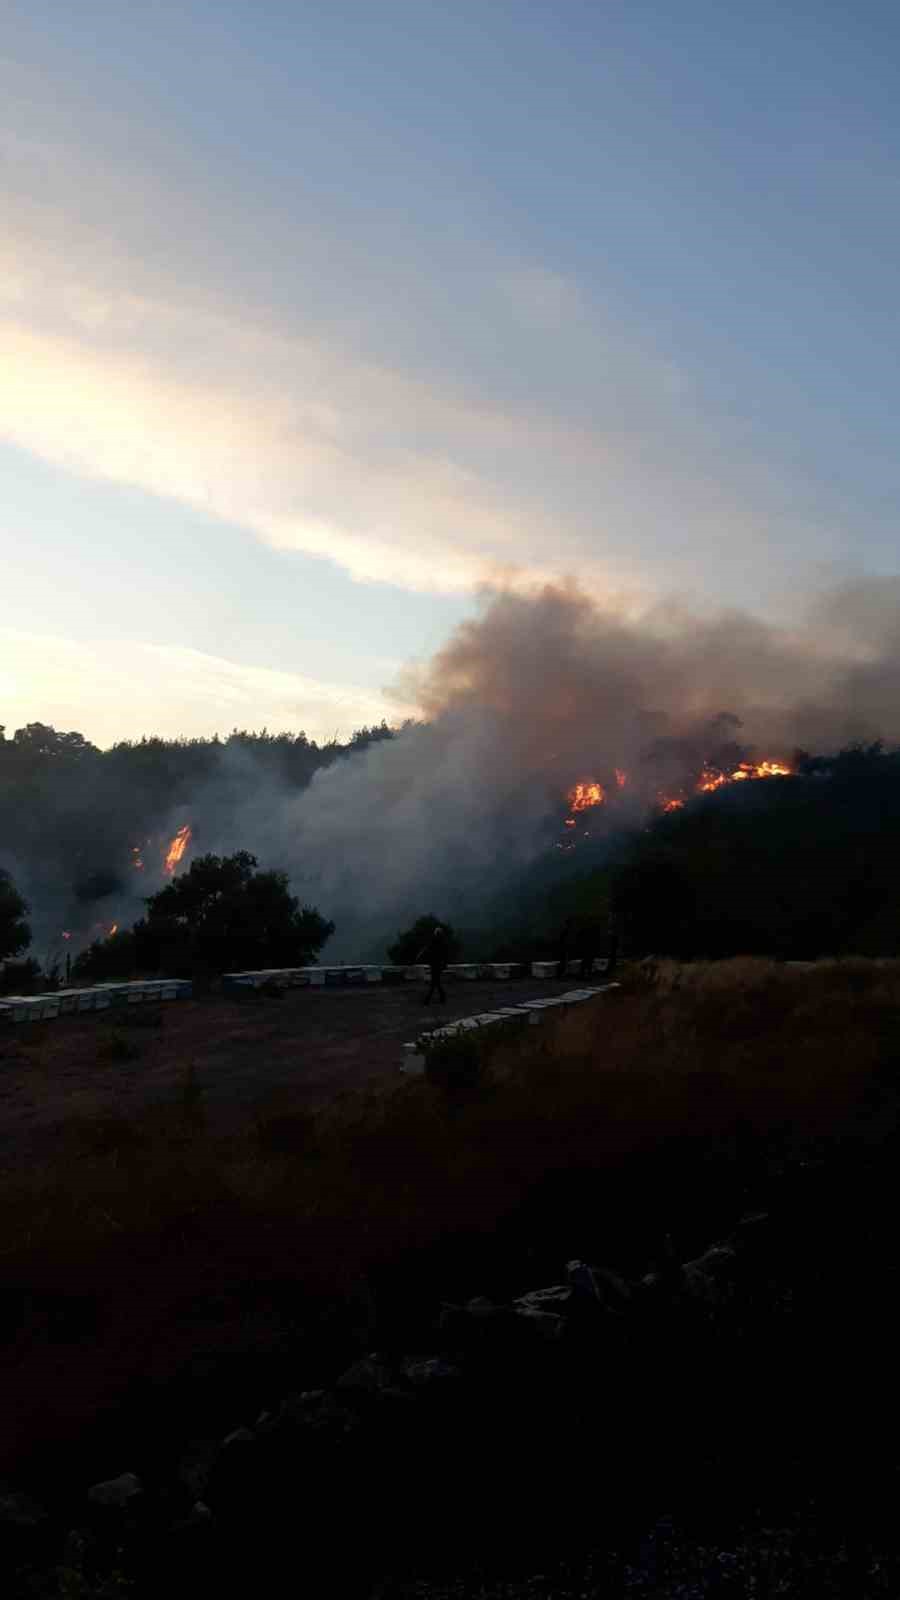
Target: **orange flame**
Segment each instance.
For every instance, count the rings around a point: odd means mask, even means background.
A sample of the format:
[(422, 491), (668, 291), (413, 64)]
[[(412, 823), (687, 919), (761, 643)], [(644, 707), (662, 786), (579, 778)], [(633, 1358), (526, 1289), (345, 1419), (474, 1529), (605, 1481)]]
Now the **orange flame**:
[(132, 847), (133, 867), (137, 870), (144, 870), (144, 863), (142, 855), (142, 847), (139, 845)]
[(731, 781), (739, 781), (751, 778), (755, 779), (776, 776), (792, 776), (792, 768), (775, 761), (765, 760), (758, 763), (741, 762), (739, 766), (731, 775)]
[[(694, 789), (699, 793), (710, 793), (732, 783), (762, 778), (792, 776), (792, 769), (784, 763), (767, 759), (757, 763), (746, 761), (739, 764), (733, 771), (727, 772), (708, 764), (704, 766)], [(677, 796), (669, 796), (661, 792), (658, 796), (658, 804), (663, 812), (671, 812), (685, 807), (685, 798)]]
[(118, 931), (118, 923), (114, 922), (110, 927), (108, 931), (108, 937), (114, 936)]
[(165, 871), (172, 876), (182, 859), (190, 843), (192, 836), (192, 828), (185, 823), (177, 832), (170, 842), (165, 857), (164, 863)]
[(619, 789), (623, 789), (626, 785), (628, 780), (627, 772), (618, 768), (614, 768), (616, 784)]
[(716, 768), (705, 766), (696, 787), (698, 792), (711, 792), (729, 783), (778, 776), (792, 776), (791, 768), (777, 761), (765, 760), (758, 763), (742, 762), (731, 773), (726, 773)]
[(570, 809), (575, 813), (604, 803), (606, 798), (604, 789), (599, 783), (592, 781), (584, 781), (576, 784), (569, 794), (569, 801)]

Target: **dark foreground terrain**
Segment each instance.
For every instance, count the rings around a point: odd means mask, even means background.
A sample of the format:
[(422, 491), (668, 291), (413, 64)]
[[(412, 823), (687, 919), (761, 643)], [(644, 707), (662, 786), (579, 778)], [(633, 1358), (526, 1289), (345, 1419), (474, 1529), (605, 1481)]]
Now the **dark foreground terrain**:
[(236, 999), (216, 995), (149, 1008), (137, 1007), (19, 1026), (0, 1033), (0, 1160), (10, 1163), (51, 1153), (78, 1120), (110, 1114), (132, 1116), (179, 1096), (187, 1071), (193, 1073), (217, 1132), (235, 1127), (271, 1095), (285, 1090), (294, 1104), (314, 1105), (398, 1071), (404, 1043), (424, 1028), (530, 998), (559, 993), (562, 985), (529, 980), (446, 982), (447, 1004), (424, 1007), (422, 984), (339, 989), (296, 989), (272, 999), (252, 991)]
[(5, 1206), (6, 1486), (0, 1517), (13, 1591), (27, 1595), (330, 1594), (389, 1597), (639, 1595), (875, 1596), (897, 1594), (897, 1152), (900, 970), (864, 962), (808, 971), (732, 963), (628, 975), (622, 992), (495, 1052), (465, 1089), (421, 1081), (355, 1096), (314, 1114), (284, 1105), (237, 1134), (211, 1131), (196, 1095), (181, 1093), (167, 1123), (149, 1115), (108, 1127), (73, 1167), (49, 1160), (32, 1178), (31, 1238), (21, 1237), (23, 1191), (9, 1178)]

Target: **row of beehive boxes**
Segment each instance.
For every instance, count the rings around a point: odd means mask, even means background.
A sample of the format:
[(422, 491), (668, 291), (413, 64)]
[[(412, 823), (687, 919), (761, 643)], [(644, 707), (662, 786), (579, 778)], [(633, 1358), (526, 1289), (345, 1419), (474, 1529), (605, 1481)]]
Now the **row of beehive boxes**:
[(593, 987), (570, 991), (558, 996), (527, 1002), (519, 1006), (505, 1008), (454, 1021), (420, 1035), (416, 1041), (403, 1044), (404, 1055), (401, 1070), (414, 1076), (425, 1071), (425, 1052), (436, 1044), (474, 1029), (518, 1022), (539, 1023), (542, 1017), (558, 1008), (566, 1008), (586, 1001), (616, 985), (608, 985), (601, 988)]
[(97, 1011), (131, 1004), (188, 998), (192, 993), (192, 983), (188, 980), (163, 979), (99, 985), (90, 988), (61, 990), (34, 996), (0, 996), (0, 1021), (23, 1022), (50, 1019), (63, 1015)]
[(519, 1006), (504, 1008), (472, 1017), (453, 1021), (419, 1036), (419, 1044), (427, 1044), (465, 1031), (511, 1020), (536, 1021), (542, 1013), (584, 1002), (605, 991), (598, 988), (586, 988), (567, 992), (561, 995), (527, 1002)]
[[(337, 987), (427, 980), (430, 970), (427, 964), (415, 964), (408, 966), (343, 966), (270, 969), (226, 974), (223, 978), (224, 990), (271, 985), (282, 988), (295, 987)], [(559, 972), (559, 963), (555, 961), (536, 961), (529, 963), (484, 963), (450, 964), (444, 971), (449, 979), (472, 980), (483, 978), (501, 980), (528, 976), (544, 980), (556, 977)], [(566, 962), (565, 976), (579, 975), (581, 971), (581, 961)], [(598, 959), (593, 962), (593, 972), (606, 971), (607, 960)]]

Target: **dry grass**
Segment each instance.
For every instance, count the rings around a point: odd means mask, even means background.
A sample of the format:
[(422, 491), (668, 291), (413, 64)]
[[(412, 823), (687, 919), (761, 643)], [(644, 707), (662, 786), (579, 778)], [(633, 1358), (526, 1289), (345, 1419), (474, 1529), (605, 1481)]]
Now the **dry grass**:
[(683, 968), (667, 962), (632, 969), (619, 993), (500, 1043), (477, 1084), (458, 1094), (421, 1080), (339, 1098), (320, 1114), (294, 1107), (287, 1092), (254, 1111), (240, 1135), (215, 1138), (206, 1127), (201, 1089), (187, 1069), (176, 1101), (130, 1119), (112, 1115), (69, 1124), (61, 1152), (45, 1167), (3, 1175), (0, 1241), (7, 1290), (1, 1302), (11, 1388), (4, 1404), (8, 1460), (24, 1447), (74, 1431), (103, 1403), (112, 1403), (136, 1374), (164, 1379), (181, 1369), (201, 1344), (213, 1357), (280, 1349), (293, 1335), (299, 1301), (350, 1299), (378, 1267), (472, 1229), (489, 1237), (541, 1185), (574, 1172), (608, 1174), (669, 1142), (698, 1137), (725, 1150), (756, 1143), (807, 1144), (857, 1130), (877, 1135), (893, 1119), (900, 1046), (900, 962), (847, 961), (804, 969), (749, 959)]

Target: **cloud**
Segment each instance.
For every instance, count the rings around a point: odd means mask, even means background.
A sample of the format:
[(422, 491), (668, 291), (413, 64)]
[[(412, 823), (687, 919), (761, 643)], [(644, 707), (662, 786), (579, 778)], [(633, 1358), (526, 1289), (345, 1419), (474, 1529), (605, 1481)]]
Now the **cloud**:
[(575, 571), (587, 588), (647, 591), (666, 584), (745, 594), (757, 567), (783, 573), (791, 550), (829, 537), (791, 485), (780, 485), (729, 445), (699, 413), (689, 376), (616, 322), (570, 278), (536, 264), (499, 262), (482, 244), (446, 261), (443, 276), (417, 267), (415, 240), (401, 239), (394, 255), (368, 261), (359, 237), (331, 238), (295, 219), (292, 233), (266, 232), (263, 217), (237, 222), (213, 194), (201, 200), (186, 176), (168, 183), (69, 151), (16, 139), (7, 145), (7, 231), (0, 252), (0, 437), (83, 476), (136, 486), (244, 526), (269, 545), (332, 559), (356, 578), (438, 593)]
[(305, 730), (312, 739), (327, 740), (337, 731), (344, 739), (357, 727), (402, 719), (411, 707), (360, 686), (321, 681), (304, 675), (245, 665), (188, 648), (131, 641), (91, 643), (0, 627), (0, 704), (9, 731), (30, 721), (44, 721), (63, 729), (76, 728), (101, 746), (146, 732), (170, 737), (227, 734), (235, 727)]

